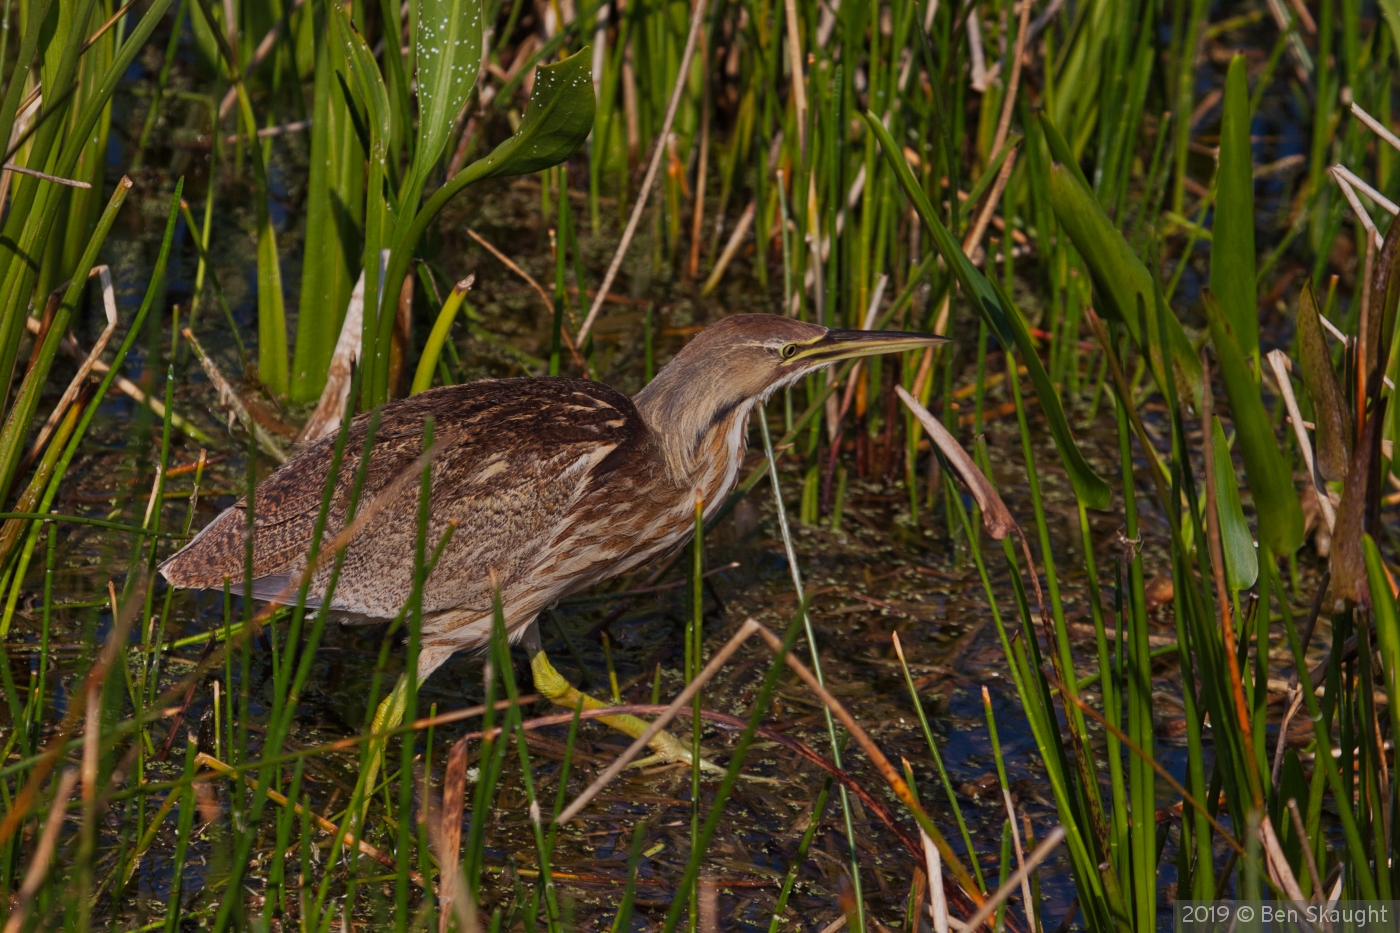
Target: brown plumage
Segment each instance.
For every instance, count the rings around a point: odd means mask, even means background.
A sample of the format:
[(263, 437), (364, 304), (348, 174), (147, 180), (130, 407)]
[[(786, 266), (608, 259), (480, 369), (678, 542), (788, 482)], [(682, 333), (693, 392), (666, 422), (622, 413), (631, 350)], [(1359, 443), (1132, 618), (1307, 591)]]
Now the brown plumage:
[[(776, 389), (840, 358), (928, 346), (941, 338), (883, 332), (837, 331), (772, 315), (736, 315), (704, 329), (634, 400), (600, 383), (568, 378), (501, 379), (436, 389), (383, 407), (359, 504), (374, 514), (352, 537), (329, 610), (367, 620), (393, 619), (411, 595), (424, 421), (432, 417), (435, 442), (431, 460), (430, 549), (453, 523), (457, 528), (424, 587), (420, 677), (425, 677), (455, 651), (484, 644), (491, 626), (492, 571), (499, 583), (507, 629), (516, 636), (545, 608), (558, 599), (640, 566), (686, 542), (692, 531), (696, 496), (712, 514), (737, 482), (750, 412)], [(336, 438), (331, 435), (308, 444), (256, 489), (252, 596), (260, 599), (290, 601), (304, 571)], [(212, 588), (244, 579), (246, 502), (228, 508), (160, 570), (177, 587)], [(353, 421), (323, 540), (329, 542), (343, 529), (370, 419), (363, 414)], [(321, 605), (332, 566), (324, 560), (311, 576), (311, 605)]]

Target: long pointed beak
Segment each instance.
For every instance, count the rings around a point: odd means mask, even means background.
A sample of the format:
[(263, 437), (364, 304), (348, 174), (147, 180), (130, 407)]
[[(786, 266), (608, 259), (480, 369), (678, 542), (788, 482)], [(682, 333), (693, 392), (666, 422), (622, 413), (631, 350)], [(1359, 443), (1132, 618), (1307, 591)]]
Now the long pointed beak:
[(929, 334), (906, 332), (830, 329), (824, 336), (796, 353), (789, 362), (804, 362), (810, 364), (825, 364), (853, 358), (892, 353), (925, 348), (947, 342), (948, 338)]

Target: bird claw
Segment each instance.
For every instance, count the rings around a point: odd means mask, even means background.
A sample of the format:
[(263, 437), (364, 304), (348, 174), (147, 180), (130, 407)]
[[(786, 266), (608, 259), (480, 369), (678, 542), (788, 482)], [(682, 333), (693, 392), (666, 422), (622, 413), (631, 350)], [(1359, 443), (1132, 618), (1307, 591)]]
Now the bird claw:
[[(662, 731), (648, 743), (653, 752), (650, 756), (633, 761), (628, 767), (639, 768), (655, 765), (680, 763), (688, 765), (692, 763), (693, 759), (691, 748), (683, 743), (668, 731)], [(726, 770), (702, 757), (699, 764), (703, 771), (721, 774)]]

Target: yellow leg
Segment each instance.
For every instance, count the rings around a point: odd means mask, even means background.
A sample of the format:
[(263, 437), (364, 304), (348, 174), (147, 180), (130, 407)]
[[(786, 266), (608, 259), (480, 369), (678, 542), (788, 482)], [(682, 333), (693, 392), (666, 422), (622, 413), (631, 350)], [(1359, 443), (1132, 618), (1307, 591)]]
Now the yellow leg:
[[(400, 676), (392, 692), (381, 701), (372, 720), (371, 731), (375, 733), (392, 730), (401, 725), (406, 711), (407, 689), (407, 673)], [(385, 740), (381, 738), (370, 739), (363, 804), (362, 819), (367, 810), (375, 788), (378, 775), (385, 758)]]
[[(607, 705), (583, 693), (572, 685), (554, 668), (544, 651), (540, 650), (532, 656), (531, 665), (535, 689), (541, 695), (555, 704), (572, 711), (578, 708), (581, 700), (584, 709), (603, 709)], [(691, 750), (664, 729), (648, 743), (654, 754), (649, 762), (691, 762)], [(597, 717), (599, 721), (634, 738), (640, 737), (650, 726), (648, 722), (628, 714)]]
[[(555, 668), (541, 649), (530, 659), (535, 690), (551, 702), (571, 711), (577, 709), (581, 700), (584, 709), (601, 709), (609, 706), (576, 689)], [(392, 692), (381, 701), (372, 720), (372, 732), (391, 731), (401, 725), (406, 711), (407, 674), (399, 678)], [(682, 762), (689, 763), (692, 759), (691, 750), (668, 731), (662, 730), (648, 744), (654, 755), (633, 764)], [(630, 714), (599, 716), (599, 721), (633, 738), (641, 736), (650, 726), (648, 722)], [(365, 794), (366, 808), (383, 762), (386, 742), (382, 739), (373, 739), (370, 743), (370, 753), (368, 757)], [(708, 770), (723, 770), (702, 758), (701, 766)]]

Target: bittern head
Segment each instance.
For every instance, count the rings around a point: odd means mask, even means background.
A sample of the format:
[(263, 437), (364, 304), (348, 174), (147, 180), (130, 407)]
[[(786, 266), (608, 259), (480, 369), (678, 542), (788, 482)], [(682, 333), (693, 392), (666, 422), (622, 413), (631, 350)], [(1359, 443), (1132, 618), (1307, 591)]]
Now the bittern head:
[(806, 374), (846, 359), (925, 348), (946, 341), (943, 337), (918, 333), (834, 329), (771, 314), (743, 314), (726, 317), (702, 330), (634, 399), (652, 429), (677, 439), (677, 448), (667, 454), (677, 468), (693, 467), (693, 453), (710, 429), (737, 416), (741, 425), (754, 404)]

